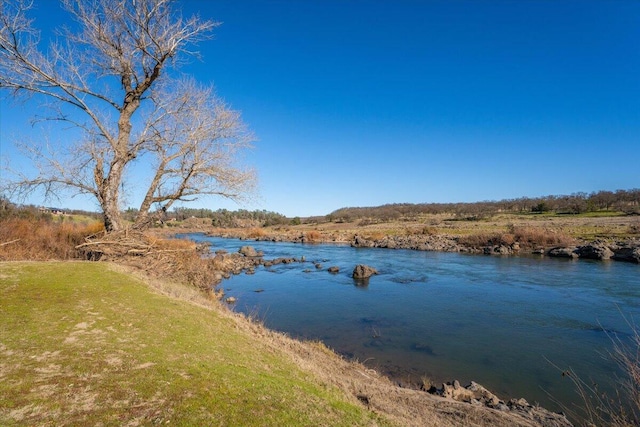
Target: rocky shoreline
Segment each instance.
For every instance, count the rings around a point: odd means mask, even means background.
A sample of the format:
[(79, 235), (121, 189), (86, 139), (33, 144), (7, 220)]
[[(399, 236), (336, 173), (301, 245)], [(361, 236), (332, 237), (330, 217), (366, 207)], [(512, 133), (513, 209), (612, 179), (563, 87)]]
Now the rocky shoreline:
[(415, 250), (471, 253), (491, 255), (516, 255), (528, 253), (560, 258), (603, 260), (615, 260), (640, 264), (640, 240), (632, 240), (611, 243), (603, 241), (595, 241), (581, 245), (569, 246), (556, 246), (549, 248), (534, 248), (523, 246), (518, 242), (508, 245), (468, 246), (462, 245), (452, 237), (441, 236), (388, 236), (378, 240), (369, 240), (356, 236), (350, 245), (354, 247), (363, 247), (397, 249), (410, 249)]
[(521, 417), (534, 422), (540, 426), (551, 427), (569, 427), (573, 425), (567, 418), (565, 414), (552, 412), (539, 406), (531, 404), (523, 398), (513, 398), (505, 402), (481, 385), (473, 381), (468, 385), (463, 387), (456, 379), (455, 381), (442, 384), (441, 388), (433, 386), (425, 390), (427, 393), (448, 399), (469, 404), (475, 406), (480, 406), (503, 412), (515, 414)]
[(304, 233), (293, 236), (285, 234), (270, 235), (251, 238), (247, 238), (238, 233), (227, 232), (223, 233), (209, 233), (209, 236), (246, 239), (244, 240), (302, 243), (349, 243), (352, 247), (365, 248), (404, 249), (423, 251), (432, 251), (495, 255), (521, 255), (532, 254), (560, 258), (602, 260), (613, 260), (640, 264), (640, 239), (629, 239), (622, 241), (612, 241), (599, 240), (568, 246), (552, 246), (548, 247), (534, 246), (521, 242), (514, 242), (510, 244), (480, 245), (469, 245), (462, 243), (460, 238), (443, 234), (429, 235), (387, 236), (377, 239), (367, 238), (357, 234), (352, 237), (343, 240), (310, 238)]

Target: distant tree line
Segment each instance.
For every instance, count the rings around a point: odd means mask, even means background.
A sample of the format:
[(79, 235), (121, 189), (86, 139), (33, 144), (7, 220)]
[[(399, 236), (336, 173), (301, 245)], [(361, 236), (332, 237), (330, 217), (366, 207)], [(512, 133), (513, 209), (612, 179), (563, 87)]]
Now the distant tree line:
[(576, 214), (600, 211), (614, 211), (632, 215), (640, 213), (640, 188), (629, 190), (603, 191), (588, 193), (580, 192), (569, 195), (549, 196), (534, 198), (526, 197), (496, 201), (485, 201), (470, 203), (454, 203), (390, 204), (374, 207), (348, 207), (339, 209), (326, 216), (328, 220), (350, 222), (356, 220), (367, 220), (383, 222), (398, 220), (411, 220), (425, 214), (450, 214), (458, 218), (471, 219), (480, 219), (500, 213), (537, 213)]
[[(347, 207), (339, 209), (325, 216), (288, 218), (280, 213), (263, 210), (255, 210), (251, 211), (243, 209), (232, 211), (225, 209), (214, 209), (177, 207), (170, 211), (162, 212), (163, 221), (175, 220), (182, 221), (193, 217), (210, 219), (213, 227), (262, 227), (278, 225), (291, 225), (320, 223), (325, 221), (342, 222), (362, 221), (381, 222), (412, 220), (426, 214), (446, 214), (458, 219), (478, 219), (487, 218), (499, 213), (522, 213), (541, 214), (545, 213), (566, 214), (577, 214), (589, 212), (619, 212), (629, 215), (640, 215), (640, 189), (602, 191), (587, 193), (582, 192), (569, 195), (555, 195), (533, 198), (525, 197), (495, 201), (485, 201), (470, 203), (430, 203), (412, 204), (408, 203), (390, 204), (374, 207)], [(7, 198), (0, 195), (0, 218), (12, 215), (41, 215), (36, 206), (20, 206), (13, 203)], [(137, 216), (138, 211), (134, 208), (129, 208), (122, 212), (123, 219), (131, 221)], [(78, 210), (65, 210), (70, 214), (79, 214), (100, 218), (101, 213)]]
[(232, 211), (225, 209), (219, 209), (214, 211), (209, 209), (199, 209), (178, 207), (171, 212), (167, 214), (168, 218), (174, 218), (180, 221), (193, 217), (202, 218), (211, 218), (211, 224), (215, 227), (230, 227), (253, 226), (268, 226), (286, 224), (290, 222), (284, 215), (274, 212), (263, 210), (255, 210), (251, 211), (243, 209)]

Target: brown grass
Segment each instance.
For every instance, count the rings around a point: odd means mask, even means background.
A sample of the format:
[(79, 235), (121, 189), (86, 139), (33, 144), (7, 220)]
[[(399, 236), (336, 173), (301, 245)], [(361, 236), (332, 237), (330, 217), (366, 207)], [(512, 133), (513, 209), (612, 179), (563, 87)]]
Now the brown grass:
[(569, 246), (575, 243), (573, 238), (558, 230), (552, 230), (536, 227), (527, 226), (523, 227), (511, 227), (516, 241), (527, 246)]
[(390, 234), (386, 232), (381, 230), (371, 230), (364, 235), (365, 238), (369, 240), (380, 240), (386, 237), (386, 236)]
[[(99, 245), (77, 249), (78, 245), (86, 244), (88, 236), (94, 236), (94, 240), (110, 240), (110, 249), (114, 247), (113, 240), (124, 237), (116, 236), (109, 238), (105, 237), (103, 224), (99, 221), (76, 223), (69, 216), (63, 220), (49, 217), (25, 216), (27, 217), (5, 217), (0, 220), (0, 260), (8, 261), (25, 260), (35, 261), (44, 260), (57, 260), (86, 259), (88, 251), (96, 251)], [(196, 250), (196, 245), (189, 240), (163, 238), (148, 234), (135, 233), (131, 230), (121, 233), (146, 248), (144, 255), (139, 252), (134, 254), (112, 250), (105, 253), (105, 257), (135, 266), (159, 277), (165, 277), (184, 282), (201, 289), (210, 290), (219, 275), (218, 267), (212, 259), (203, 259)], [(124, 246), (125, 250), (131, 246)]]
[(507, 232), (481, 232), (464, 235), (459, 238), (459, 243), (465, 245), (472, 247), (479, 247), (499, 245), (509, 246), (516, 242), (525, 247), (569, 246), (575, 243), (573, 238), (557, 230), (552, 230), (531, 226), (521, 227), (507, 226)]
[(430, 226), (425, 226), (420, 230), (420, 234), (425, 235), (430, 235), (430, 236), (439, 234), (438, 233), (438, 229), (436, 227)]
[(305, 240), (309, 242), (318, 242), (322, 240), (322, 236), (320, 232), (316, 230), (310, 230), (305, 233)]
[(248, 238), (258, 238), (265, 237), (267, 234), (265, 230), (261, 228), (253, 227), (247, 231), (246, 236)]
[(62, 221), (46, 218), (24, 218), (13, 217), (0, 219), (0, 260), (41, 260), (58, 259), (65, 260), (77, 258), (79, 253), (75, 246), (83, 243), (85, 236), (97, 233), (104, 229), (103, 224), (97, 221), (88, 223), (75, 223), (71, 221)]
[(611, 414), (614, 426), (619, 427), (637, 426), (640, 425), (640, 331), (634, 326), (634, 332), (630, 344), (626, 344), (619, 339), (614, 339), (614, 346), (613, 357), (618, 363), (627, 375), (626, 380), (622, 382), (619, 396), (625, 396), (628, 401), (626, 410), (620, 404), (615, 412)]

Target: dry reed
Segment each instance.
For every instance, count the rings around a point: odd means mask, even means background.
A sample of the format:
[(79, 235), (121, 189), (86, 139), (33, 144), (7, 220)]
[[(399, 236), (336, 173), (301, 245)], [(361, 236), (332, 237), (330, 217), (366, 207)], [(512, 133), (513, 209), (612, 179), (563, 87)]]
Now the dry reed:
[(58, 221), (43, 217), (39, 218), (29, 218), (11, 217), (0, 220), (0, 260), (43, 260), (56, 259), (65, 260), (77, 258), (81, 255), (75, 247), (83, 242), (85, 236), (97, 233), (104, 229), (103, 224), (97, 221), (88, 223), (76, 223), (69, 221)]

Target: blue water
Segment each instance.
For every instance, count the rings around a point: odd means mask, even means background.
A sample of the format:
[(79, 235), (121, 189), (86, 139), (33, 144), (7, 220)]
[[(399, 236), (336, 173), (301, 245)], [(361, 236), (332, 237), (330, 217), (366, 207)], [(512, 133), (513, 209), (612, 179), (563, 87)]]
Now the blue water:
[[(249, 245), (264, 252), (264, 259), (305, 256), (307, 262), (258, 268), (255, 275), (238, 275), (221, 283), (226, 295), (236, 297), (235, 310), (258, 318), (269, 327), (303, 339), (321, 340), (336, 351), (405, 383), (416, 383), (424, 376), (438, 382), (457, 379), (464, 383), (474, 379), (504, 398), (521, 397), (553, 410), (561, 410), (555, 399), (569, 406), (578, 401), (572, 385), (554, 365), (563, 370), (571, 368), (585, 379), (597, 383), (601, 390), (610, 390), (622, 374), (608, 356), (612, 349), (612, 338), (631, 340), (632, 329), (628, 321), (640, 321), (640, 269), (638, 265), (616, 262), (559, 260), (540, 257), (502, 257), (402, 250), (352, 248), (347, 246), (260, 242), (215, 238), (191, 233), (189, 239), (212, 242), (212, 248), (236, 252), (241, 246)], [(368, 264), (380, 272), (365, 287), (351, 279), (355, 264)], [(329, 266), (341, 267), (338, 275), (327, 272)], [(323, 269), (316, 269), (313, 262), (321, 262)]]

